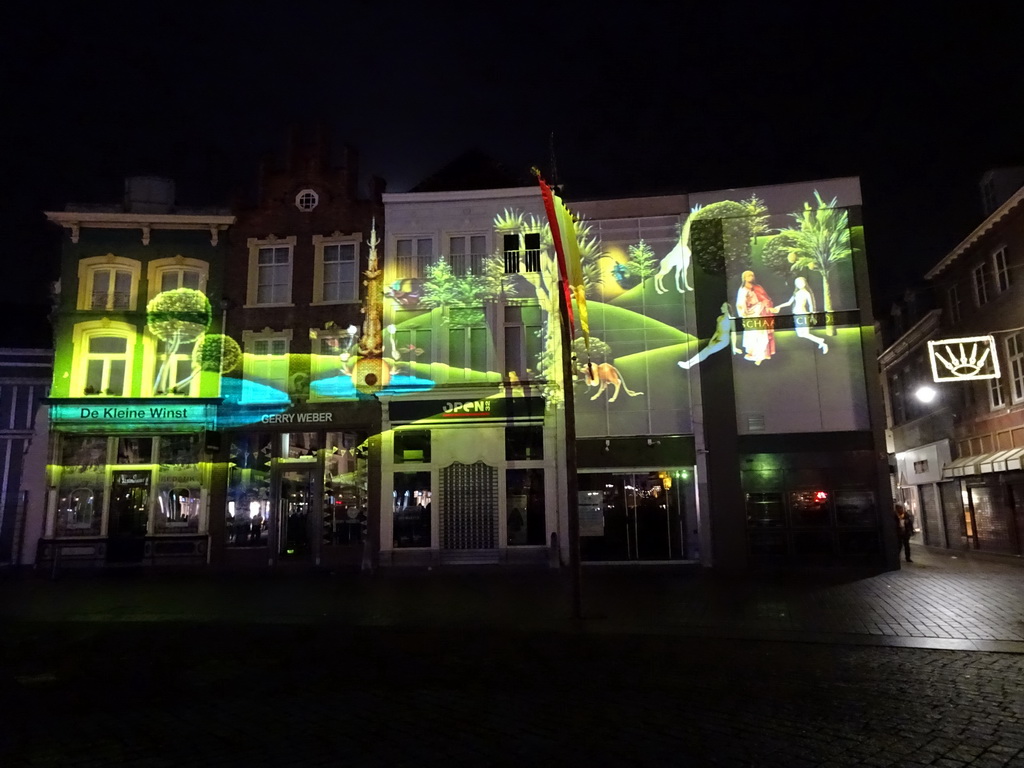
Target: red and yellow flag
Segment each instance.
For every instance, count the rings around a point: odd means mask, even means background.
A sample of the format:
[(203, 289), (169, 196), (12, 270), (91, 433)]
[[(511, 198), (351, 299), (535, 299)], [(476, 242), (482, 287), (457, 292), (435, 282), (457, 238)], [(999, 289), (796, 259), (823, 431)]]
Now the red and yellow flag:
[(586, 349), (589, 354), (589, 322), (584, 285), (582, 263), (575, 230), (574, 218), (561, 199), (538, 174), (538, 178), (555, 248), (563, 292), (565, 296), (571, 337), (575, 337), (575, 326), (571, 299), (575, 298), (580, 322), (580, 327)]

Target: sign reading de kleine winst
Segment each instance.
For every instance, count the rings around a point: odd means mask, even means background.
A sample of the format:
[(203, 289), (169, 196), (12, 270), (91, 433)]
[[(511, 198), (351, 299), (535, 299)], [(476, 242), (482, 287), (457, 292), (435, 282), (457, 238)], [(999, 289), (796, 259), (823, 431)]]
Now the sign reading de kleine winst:
[(206, 402), (170, 402), (163, 400), (135, 401), (115, 404), (78, 401), (50, 401), (50, 418), (55, 424), (67, 427), (116, 427), (120, 429), (133, 429), (172, 428), (185, 426), (200, 427), (210, 424), (215, 413), (215, 406)]

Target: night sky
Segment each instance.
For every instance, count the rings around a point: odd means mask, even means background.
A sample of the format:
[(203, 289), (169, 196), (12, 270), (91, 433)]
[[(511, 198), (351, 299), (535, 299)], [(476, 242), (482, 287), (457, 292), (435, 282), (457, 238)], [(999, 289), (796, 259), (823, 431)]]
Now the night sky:
[(161, 174), (176, 179), (179, 205), (224, 205), (230, 193), (255, 182), (260, 156), (282, 152), (289, 125), (327, 121), (339, 147), (346, 140), (360, 149), (362, 173), (383, 175), (390, 191), (402, 192), (465, 150), (477, 147), (515, 171), (549, 164), (549, 136), (553, 131), (558, 173), (568, 198), (705, 190), (846, 175), (862, 176), (868, 255), (879, 310), (962, 239), (982, 219), (976, 181), (984, 169), (1024, 163), (1019, 114), (1024, 114), (1021, 13), (1008, 3), (959, 6), (971, 18), (933, 9), (866, 15), (853, 3), (628, 3), (599, 12), (595, 3), (420, 3), (411, 8), (384, 2), (231, 3), (210, 1), (204, 4), (80, 4), (73, 10), (45, 3), (10, 3), (1, 14), (6, 36), (0, 51), (3, 79), (2, 233), (5, 265), (25, 281), (0, 280), (0, 301), (45, 302), (46, 281), (55, 277), (60, 237), (40, 213), (73, 202), (115, 202), (121, 198), (126, 174)]

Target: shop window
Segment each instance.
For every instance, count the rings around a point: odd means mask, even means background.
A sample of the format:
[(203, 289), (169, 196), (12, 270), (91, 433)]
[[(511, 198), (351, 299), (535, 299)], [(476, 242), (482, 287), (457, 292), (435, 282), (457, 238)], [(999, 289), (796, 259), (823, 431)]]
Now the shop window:
[(798, 531), (793, 534), (793, 546), (794, 554), (798, 556), (811, 556), (832, 555), (835, 550), (834, 535), (832, 531), (822, 530), (820, 531)]
[(405, 463), (429, 463), (431, 459), (431, 434), (429, 430), (399, 430), (394, 433), (394, 463), (398, 464)]
[(320, 447), (320, 433), (312, 432), (302, 432), (300, 433), (286, 433), (282, 435), (282, 450), (281, 454), (283, 458), (315, 461), (316, 454)]
[(74, 335), (75, 362), (71, 386), (71, 396), (90, 395), (120, 397), (130, 394), (136, 335), (135, 327), (126, 323), (100, 321), (76, 324)]
[(326, 545), (343, 545), (357, 543), (365, 539), (367, 522), (367, 466), (368, 448), (364, 433), (350, 432), (339, 432), (326, 434), (326, 454), (325, 459), (323, 533), (322, 542)]
[(183, 434), (159, 437), (157, 447), (160, 465), (158, 473), (154, 529), (155, 533), (198, 533), (206, 529), (201, 519), (202, 507), (202, 484), (199, 464), (200, 456), (200, 443), (198, 434)]
[(532, 469), (514, 469), (506, 470), (506, 524), (507, 542), (509, 546), (530, 545), (544, 545), (546, 541), (545, 514), (544, 471), (539, 468)]
[(132, 311), (136, 309), (137, 302), (138, 284), (141, 276), (141, 265), (139, 261), (109, 254), (104, 256), (86, 258), (80, 261), (78, 270), (79, 290), (77, 306), (78, 310), (123, 311)]
[(767, 528), (784, 527), (785, 519), (783, 497), (781, 493), (746, 493), (746, 502), (747, 523), (749, 527), (758, 528)]
[(393, 545), (396, 548), (427, 547), (431, 546), (431, 481), (430, 472), (395, 472), (394, 479)]
[(152, 462), (153, 456), (153, 437), (119, 437), (118, 441), (116, 459), (116, 464), (147, 464)]
[(831, 494), (824, 490), (802, 490), (789, 493), (791, 520), (792, 526), (828, 526), (831, 522)]
[(531, 460), (543, 460), (543, 426), (530, 426), (528, 427), (510, 427), (505, 430), (505, 457), (508, 461)]
[[(874, 527), (877, 522), (875, 495), (872, 491), (864, 490), (839, 490), (834, 493), (836, 521), (837, 526), (844, 527)], [(918, 472), (918, 464), (923, 464), (922, 472), (927, 472), (927, 461), (915, 462), (915, 472)]]
[(226, 513), (227, 543), (235, 547), (266, 547), (269, 539), (269, 528), (273, 521), (273, 511), (271, 505), (270, 471), (272, 452), (272, 436), (265, 433), (241, 433), (233, 436), (229, 451), (227, 507)]

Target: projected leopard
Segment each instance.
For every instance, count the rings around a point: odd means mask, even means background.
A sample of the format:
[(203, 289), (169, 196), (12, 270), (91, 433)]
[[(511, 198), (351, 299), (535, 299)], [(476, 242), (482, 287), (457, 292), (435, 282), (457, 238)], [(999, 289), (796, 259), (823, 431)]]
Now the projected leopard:
[(611, 386), (615, 390), (607, 402), (614, 402), (619, 395), (620, 390), (624, 390), (629, 397), (641, 396), (645, 393), (630, 390), (616, 367), (608, 363), (586, 365), (581, 371), (588, 387), (597, 387), (597, 391), (589, 400), (595, 400)]

